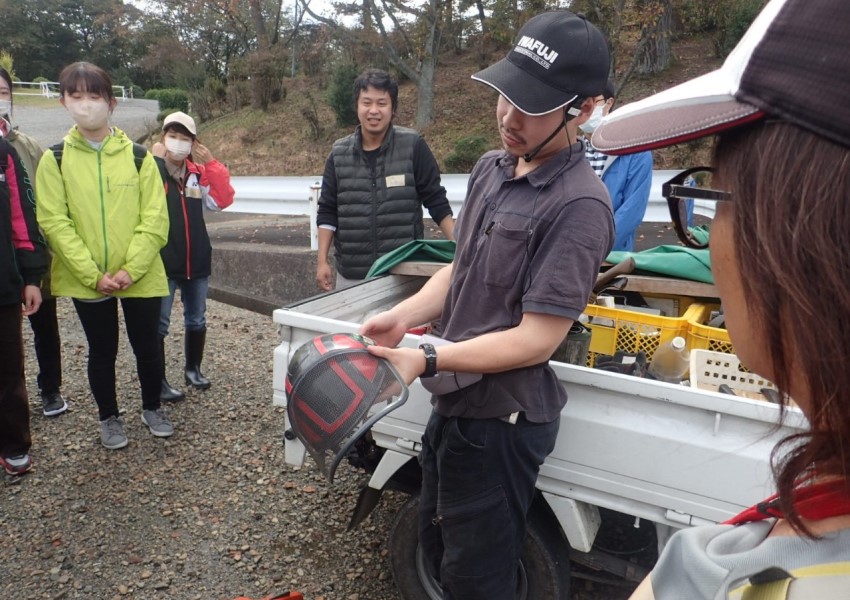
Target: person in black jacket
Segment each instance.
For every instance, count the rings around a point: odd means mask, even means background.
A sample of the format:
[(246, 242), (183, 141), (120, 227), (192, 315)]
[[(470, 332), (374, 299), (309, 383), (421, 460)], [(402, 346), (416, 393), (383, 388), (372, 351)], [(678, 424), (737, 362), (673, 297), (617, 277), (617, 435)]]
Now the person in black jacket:
[(398, 102), (398, 83), (385, 71), (370, 69), (359, 76), (354, 85), (354, 99), (360, 123), (352, 134), (336, 141), (326, 162), (317, 214), (318, 245), (317, 285), (326, 292), (334, 288), (329, 253), (331, 245), (335, 247), (336, 287), (345, 287), (363, 279), (376, 259), (410, 241), (423, 238), (422, 206), (426, 207), (446, 238), (453, 239), (454, 222), (435, 158), (424, 139), (414, 130), (393, 125)]
[[(36, 357), (39, 371), (36, 380), (40, 391), (43, 415), (50, 417), (55, 417), (65, 412), (68, 407), (67, 399), (61, 392), (62, 376), (61, 343), (58, 326), (57, 307), (57, 300), (51, 293), (49, 267), (41, 284), (42, 304), (37, 312), (28, 317), (33, 334)], [(37, 166), (43, 154), (43, 150), (36, 141), (12, 125), (11, 118), (13, 105), (12, 94), (12, 78), (7, 70), (0, 66), (0, 136), (5, 137), (16, 151), (28, 174), (35, 193), (35, 179)]]
[(47, 255), (44, 241), (39, 232), (35, 216), (34, 198), (29, 178), (17, 153), (5, 138), (0, 137), (0, 346), (3, 358), (0, 362), (0, 463), (8, 475), (20, 475), (31, 469), (32, 461), (29, 452), (31, 445), (29, 405), (24, 374), (24, 361), (21, 325), (22, 315), (31, 315), (38, 311), (41, 304), (40, 282), (47, 269)]
[[(175, 291), (179, 286), (184, 310), (185, 342), (185, 383), (197, 389), (208, 389), (211, 383), (200, 370), (206, 338), (206, 323), (205, 316), (208, 281), (211, 271), (211, 245), (204, 219), (204, 210), (222, 210), (232, 204), (235, 193), (230, 183), (230, 175), (226, 166), (216, 160), (208, 149), (197, 140), (197, 131), (194, 119), (183, 112), (176, 112), (165, 117), (163, 125), (163, 141), (154, 145), (152, 152), (156, 158), (165, 187), (170, 225), (167, 245), (160, 251), (168, 278), (170, 294), (162, 300), (159, 331), (161, 352), (164, 360), (164, 340), (167, 336)], [(171, 386), (163, 374), (160, 397), (164, 401), (179, 401), (186, 395)]]

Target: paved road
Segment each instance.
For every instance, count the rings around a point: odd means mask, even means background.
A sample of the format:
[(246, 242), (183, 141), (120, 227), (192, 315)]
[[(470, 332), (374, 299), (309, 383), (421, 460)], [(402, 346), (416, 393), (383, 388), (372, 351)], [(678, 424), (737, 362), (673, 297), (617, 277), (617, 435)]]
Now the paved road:
[[(61, 140), (73, 125), (73, 121), (66, 109), (55, 99), (55, 107), (16, 106), (13, 117), (13, 124), (19, 127), (23, 132), (37, 140), (42, 147), (47, 147)], [(159, 111), (157, 100), (134, 99), (125, 101), (118, 100), (111, 122), (135, 140), (145, 136), (151, 131), (158, 128), (156, 117)]]

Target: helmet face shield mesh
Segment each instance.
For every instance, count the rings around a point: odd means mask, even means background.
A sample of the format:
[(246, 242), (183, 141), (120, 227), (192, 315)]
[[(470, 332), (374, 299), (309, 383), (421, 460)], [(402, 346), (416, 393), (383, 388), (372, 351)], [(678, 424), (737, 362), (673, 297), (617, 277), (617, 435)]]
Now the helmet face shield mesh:
[[(287, 411), (291, 428), (331, 483), (335, 470), (354, 443), (379, 419), (405, 402), (409, 394), (406, 385), (388, 361), (372, 355), (365, 348), (366, 344), (357, 344), (360, 348), (321, 343), (323, 338), (317, 338), (297, 350), (292, 362), (297, 364), (295, 377), (287, 377)], [(309, 355), (306, 361), (299, 353)]]

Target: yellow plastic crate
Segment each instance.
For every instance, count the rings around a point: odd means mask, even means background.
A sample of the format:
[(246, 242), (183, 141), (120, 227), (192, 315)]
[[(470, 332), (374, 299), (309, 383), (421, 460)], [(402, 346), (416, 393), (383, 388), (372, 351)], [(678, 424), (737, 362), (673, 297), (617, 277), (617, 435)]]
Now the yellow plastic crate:
[(687, 338), (690, 322), (704, 321), (707, 317), (708, 307), (701, 303), (691, 303), (680, 317), (666, 317), (621, 309), (609, 308), (596, 305), (587, 305), (585, 312), (591, 320), (586, 324), (592, 333), (586, 366), (594, 366), (597, 355), (602, 354), (612, 355), (618, 350), (630, 353), (645, 352), (648, 361), (651, 358), (658, 346), (678, 336)]
[(690, 321), (686, 339), (687, 347), (690, 351), (697, 350), (706, 350), (731, 354), (735, 353), (731, 340), (726, 329), (711, 327), (702, 323), (709, 317), (710, 311), (718, 309), (717, 305), (706, 305), (707, 311), (705, 315), (701, 318)]

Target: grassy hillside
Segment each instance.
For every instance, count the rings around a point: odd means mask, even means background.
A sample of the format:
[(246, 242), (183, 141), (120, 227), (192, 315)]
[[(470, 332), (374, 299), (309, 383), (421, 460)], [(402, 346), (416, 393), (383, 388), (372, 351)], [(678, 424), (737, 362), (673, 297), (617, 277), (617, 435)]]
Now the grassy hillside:
[[(234, 175), (320, 175), (332, 141), (349, 133), (351, 128), (337, 128), (334, 114), (325, 101), (325, 94), (317, 79), (300, 77), (286, 80), (286, 99), (271, 107), (267, 113), (247, 108), (224, 116), (202, 125), (199, 138), (213, 150), (214, 154), (229, 165)], [(452, 153), (457, 139), (470, 135), (483, 135), (494, 147), (498, 145), (495, 122), (496, 93), (487, 86), (472, 81), (469, 76), (479, 69), (475, 53), (453, 54), (442, 57), (436, 80), (435, 122), (422, 132), (443, 167), (443, 158)], [(690, 37), (674, 43), (675, 62), (667, 71), (653, 78), (634, 78), (623, 91), (619, 103), (625, 104), (720, 66), (720, 61), (713, 54), (710, 38)], [(683, 166), (694, 160), (701, 160), (706, 151), (708, 143), (656, 152), (655, 168), (671, 168)], [(415, 118), (416, 91), (412, 83), (401, 83), (397, 125), (412, 126)], [(315, 111), (321, 127), (317, 137), (304, 114)], [(500, 50), (489, 62), (494, 62), (505, 54)]]

